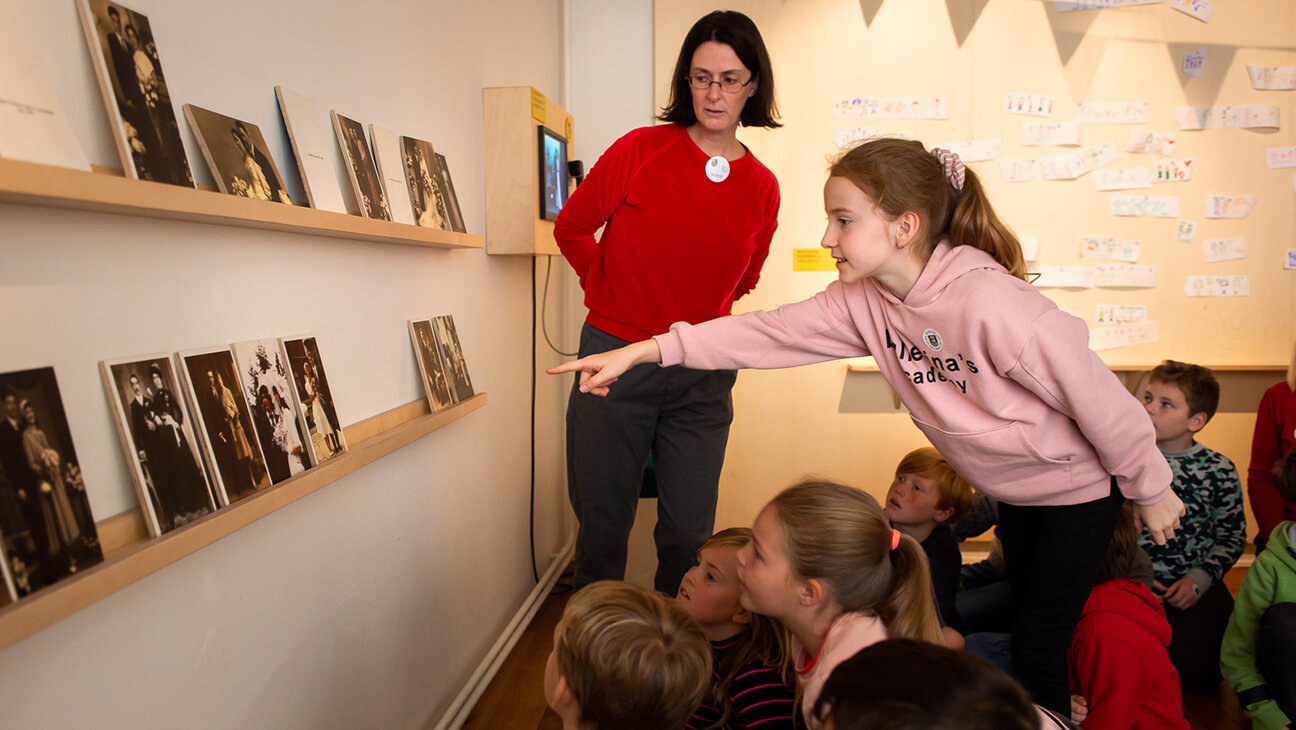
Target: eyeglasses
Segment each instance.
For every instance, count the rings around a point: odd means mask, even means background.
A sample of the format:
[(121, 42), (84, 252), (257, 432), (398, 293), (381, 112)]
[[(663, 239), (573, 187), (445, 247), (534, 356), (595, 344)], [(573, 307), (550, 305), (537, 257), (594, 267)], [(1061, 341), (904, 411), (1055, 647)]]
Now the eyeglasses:
[(728, 93), (736, 93), (752, 82), (750, 78), (744, 82), (738, 80), (732, 77), (724, 77), (715, 81), (709, 74), (700, 73), (689, 75), (687, 78), (690, 86), (696, 90), (706, 91), (710, 89), (713, 84), (718, 84), (723, 92)]

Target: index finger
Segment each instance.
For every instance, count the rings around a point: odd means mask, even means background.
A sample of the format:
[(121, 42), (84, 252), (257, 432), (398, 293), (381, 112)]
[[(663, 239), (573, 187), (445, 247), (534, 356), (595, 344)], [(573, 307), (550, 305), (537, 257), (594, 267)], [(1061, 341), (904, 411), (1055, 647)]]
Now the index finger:
[(584, 361), (582, 358), (577, 360), (569, 361), (545, 370), (546, 374), (555, 375), (571, 372), (576, 372), (582, 370)]

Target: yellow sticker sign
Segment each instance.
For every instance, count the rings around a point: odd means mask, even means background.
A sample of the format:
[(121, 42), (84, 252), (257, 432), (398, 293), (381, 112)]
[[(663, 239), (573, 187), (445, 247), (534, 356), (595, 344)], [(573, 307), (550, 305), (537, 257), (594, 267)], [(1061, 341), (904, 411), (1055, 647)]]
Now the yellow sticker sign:
[(836, 262), (828, 249), (822, 248), (794, 248), (793, 253), (793, 271), (836, 271)]
[(541, 124), (545, 124), (546, 116), (547, 101), (545, 96), (533, 87), (531, 89), (531, 105), (533, 118)]

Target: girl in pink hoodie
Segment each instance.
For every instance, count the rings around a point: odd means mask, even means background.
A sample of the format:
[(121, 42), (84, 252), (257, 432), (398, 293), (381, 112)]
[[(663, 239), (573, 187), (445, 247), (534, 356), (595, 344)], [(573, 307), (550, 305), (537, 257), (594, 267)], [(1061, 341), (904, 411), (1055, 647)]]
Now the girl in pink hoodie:
[(930, 441), (975, 488), (1001, 501), (1000, 534), (1014, 597), (1013, 661), (1016, 673), (1042, 706), (1069, 713), (1066, 652), (1124, 498), (1135, 501), (1135, 515), (1159, 545), (1175, 530), (1184, 507), (1170, 489), (1171, 475), (1142, 407), (1090, 349), (1085, 323), (1061, 310), (1028, 283), (1019, 241), (994, 212), (978, 178), (952, 153), (897, 139), (877, 139), (852, 148), (832, 165), (823, 193), (829, 222), (821, 243), (836, 259), (840, 278), (812, 298), (771, 311), (724, 317), (697, 325), (676, 322), (667, 334), (550, 369), (550, 373), (581, 371), (581, 390), (603, 396), (621, 373), (644, 362), (701, 369), (779, 368), (849, 357), (874, 355), (882, 374)]

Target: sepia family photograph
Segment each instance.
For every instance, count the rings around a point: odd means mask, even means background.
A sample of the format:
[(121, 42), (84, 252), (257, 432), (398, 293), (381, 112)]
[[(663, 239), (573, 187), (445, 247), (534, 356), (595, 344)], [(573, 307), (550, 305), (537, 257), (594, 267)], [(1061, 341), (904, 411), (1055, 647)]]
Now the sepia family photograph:
[(6, 570), (5, 584), (12, 590), (11, 599), (21, 598), (102, 561), (103, 555), (53, 367), (0, 373), (0, 550)]
[(440, 178), (440, 188), (448, 213), (452, 230), (461, 233), (466, 233), (466, 227), (445, 156), (436, 152), (437, 168)]
[(223, 193), (292, 205), (292, 201), (281, 176), (271, 157), (268, 146), (258, 126), (190, 104), (184, 104), (183, 108), (185, 116), (196, 137), (205, 160), (219, 190)]
[(430, 142), (401, 136), (401, 149), (415, 223), (420, 226), (445, 230), (453, 230), (440, 185), (440, 175), (435, 152)]
[(179, 382), (171, 359), (164, 354), (149, 357), (101, 362), (101, 370), (119, 434), (151, 534), (157, 536), (183, 526), (216, 510), (218, 503), (205, 475), (192, 421), (180, 393)]
[(312, 336), (300, 336), (282, 339), (283, 351), (287, 358), (299, 402), (302, 421), (308, 436), (306, 442), (310, 450), (313, 462), (319, 464), (342, 453), (346, 448), (345, 436), (339, 423), (331, 391), (316, 338)]
[(418, 367), (431, 411), (435, 412), (453, 404), (454, 400), (450, 384), (441, 361), (431, 320), (410, 320), (409, 325), (411, 339)]
[(386, 201), (375, 161), (362, 125), (358, 122), (331, 110), (336, 134), (350, 182), (362, 215), (365, 217), (391, 221), (392, 217)]
[(454, 402), (460, 402), (475, 395), (452, 316), (443, 315), (434, 318), (432, 322), (441, 360), (452, 389)]
[(230, 504), (271, 485), (268, 471), (253, 428), (251, 411), (242, 396), (232, 351), (227, 347), (181, 352), (178, 356), (185, 392), (195, 419), (200, 442), (209, 467), (208, 471), (222, 504)]
[(78, 0), (78, 7), (93, 63), (110, 119), (122, 164), (127, 177), (193, 187), (194, 183), (155, 42), (147, 17), (116, 3), (105, 0)]
[(235, 343), (232, 347), (242, 389), (242, 397), (251, 410), (253, 425), (272, 483), (277, 484), (308, 469), (313, 464), (307, 451), (305, 435), (300, 427), (295, 389), (290, 380), (289, 369), (276, 339), (262, 339)]

